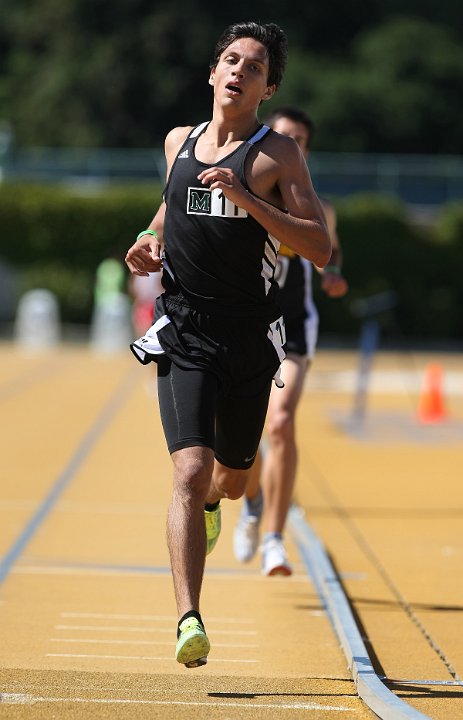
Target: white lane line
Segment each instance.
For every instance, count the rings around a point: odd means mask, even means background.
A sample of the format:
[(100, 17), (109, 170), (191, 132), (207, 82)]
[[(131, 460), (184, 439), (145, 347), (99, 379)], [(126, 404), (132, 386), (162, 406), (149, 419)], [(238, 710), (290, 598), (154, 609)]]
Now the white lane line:
[(6, 500), (2, 499), (0, 502), (0, 511), (9, 511), (18, 509), (29, 510), (36, 507), (37, 504), (36, 501), (30, 500)]
[[(46, 653), (44, 657), (79, 658), (104, 659), (117, 660), (132, 660), (153, 661), (172, 662), (172, 656), (165, 657), (157, 656), (136, 656), (114, 655), (88, 654), (56, 653)], [(248, 659), (208, 658), (208, 662), (241, 663), (256, 663), (260, 661), (253, 659)]]
[(337, 635), (351, 671), (358, 694), (372, 711), (383, 720), (430, 720), (430, 718), (406, 703), (387, 688), (376, 673), (351, 609), (350, 604), (333, 565), (321, 541), (304, 518), (300, 508), (292, 506), (289, 515), (289, 526), (292, 537), (297, 546), (322, 602), (327, 608), (328, 616)]
[[(127, 686), (117, 687), (113, 685), (107, 686), (98, 684), (97, 688), (89, 688), (88, 684), (80, 685), (76, 682), (69, 685), (60, 683), (59, 688), (61, 692), (77, 693), (82, 692), (84, 694), (94, 690), (100, 694), (107, 694), (111, 695), (115, 693), (120, 695), (124, 695), (131, 692)], [(152, 687), (146, 689), (137, 686), (136, 693), (137, 697), (145, 695), (164, 697), (165, 691), (155, 689)], [(24, 693), (24, 683), (12, 680), (8, 685), (8, 691), (5, 685), (4, 692), (15, 692), (19, 694)], [(56, 685), (52, 684), (49, 685), (40, 683), (40, 691), (43, 693), (51, 693), (56, 692)], [(179, 687), (175, 689), (175, 696), (191, 696), (191, 689), (183, 689)], [(332, 680), (338, 681), (340, 676), (326, 674), (319, 680), (328, 681)], [(249, 693), (249, 699), (254, 699), (252, 693)], [(37, 687), (32, 686), (32, 690), (37, 691)], [(221, 693), (217, 693), (214, 697), (219, 697)], [(256, 693), (254, 697), (258, 698), (260, 694)], [(231, 694), (226, 695), (231, 697)]]
[[(78, 513), (86, 512), (94, 514), (103, 514), (144, 515), (164, 517), (167, 510), (167, 504), (164, 509), (162, 506), (153, 506), (117, 504), (112, 505), (106, 504), (62, 501), (55, 504), (55, 511)], [(33, 500), (12, 500), (0, 499), (0, 511), (6, 510), (23, 509), (27, 510), (31, 508), (35, 508), (37, 503)]]
[[(69, 618), (82, 618), (105, 619), (143, 620), (178, 622), (177, 616), (172, 615), (168, 616), (162, 615), (140, 614), (126, 614), (106, 613), (84, 612), (61, 612), (59, 616)], [(227, 616), (228, 617), (208, 617), (207, 621), (208, 625), (213, 622), (230, 624), (243, 623), (255, 623), (255, 618), (235, 618)]]
[(59, 613), (61, 617), (70, 618), (81, 618), (104, 619), (142, 620), (163, 621), (176, 621), (177, 617), (173, 615), (168, 616), (164, 615), (138, 614), (107, 613), (85, 612), (69, 612), (68, 611)]
[[(389, 394), (389, 393), (410, 395), (410, 393), (418, 393), (422, 386), (422, 371), (417, 369), (412, 371), (393, 370), (373, 371), (370, 378), (370, 386), (371, 392)], [(308, 374), (305, 387), (311, 391), (334, 392), (344, 392), (348, 393), (355, 392), (358, 380), (358, 372), (354, 370), (348, 370), (333, 373), (313, 372)], [(463, 394), (463, 373), (455, 371), (445, 371), (445, 391), (457, 396)]]
[[(68, 625), (60, 624), (55, 626), (55, 630), (79, 630), (105, 632), (128, 632), (151, 633), (167, 633), (172, 634), (172, 628), (154, 628), (131, 626), (107, 626), (85, 625)], [(252, 636), (256, 636), (258, 631), (252, 630), (223, 630), (215, 629), (207, 633), (213, 636), (218, 635), (229, 635)]]
[(32, 515), (21, 528), (18, 535), (4, 555), (0, 562), (0, 582), (1, 584), (14, 569), (17, 562), (42, 526), (44, 522), (53, 511), (56, 503), (64, 492), (70, 487), (81, 467), (109, 427), (114, 423), (117, 416), (127, 399), (134, 385), (135, 373), (131, 370), (125, 374), (118, 386), (112, 392), (109, 399), (98, 412), (97, 416), (78, 443), (65, 466), (58, 475)]
[(246, 703), (228, 702), (210, 702), (165, 700), (151, 700), (116, 698), (63, 698), (34, 696), (29, 694), (1, 693), (0, 702), (7, 704), (19, 704), (26, 705), (43, 702), (48, 703), (73, 703), (96, 704), (122, 704), (170, 706), (176, 705), (181, 706), (221, 708), (240, 708), (247, 711), (267, 709), (268, 710), (294, 710), (317, 711), (350, 712), (358, 712), (354, 709), (342, 706), (323, 705), (318, 703), (270, 704), (257, 703), (253, 705), (249, 704), (249, 699), (246, 699)]
[[(50, 642), (65, 643), (99, 644), (114, 645), (168, 645), (168, 646), (172, 645), (172, 641), (140, 640), (108, 639), (80, 638), (50, 638)], [(241, 644), (231, 643), (218, 643), (214, 642), (214, 647), (231, 648), (255, 648), (259, 646), (256, 644), (249, 644), (245, 643)]]
[(135, 568), (128, 570), (124, 570), (101, 567), (92, 568), (90, 567), (80, 567), (56, 566), (52, 565), (48, 566), (28, 565), (18, 564), (10, 571), (15, 574), (23, 575), (78, 576), (87, 576), (92, 577), (96, 576), (115, 577), (126, 577), (130, 576), (139, 577), (139, 576), (150, 577), (154, 575), (161, 576), (168, 576), (171, 572), (166, 568), (165, 573), (162, 569), (158, 572), (144, 570), (143, 568)]
[(167, 510), (168, 506), (156, 505), (130, 504), (132, 505), (115, 503), (113, 504), (105, 504), (89, 502), (67, 501), (60, 501), (56, 507), (56, 511), (75, 513), (87, 513), (134, 515), (147, 515), (151, 516), (164, 517)]

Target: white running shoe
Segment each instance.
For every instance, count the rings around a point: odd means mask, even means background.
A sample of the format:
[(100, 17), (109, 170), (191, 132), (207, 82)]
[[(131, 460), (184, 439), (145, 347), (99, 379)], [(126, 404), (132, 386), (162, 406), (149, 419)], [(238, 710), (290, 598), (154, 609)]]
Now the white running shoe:
[(234, 553), (237, 560), (243, 563), (251, 561), (255, 555), (257, 551), (259, 543), (259, 530), (260, 518), (253, 515), (245, 515), (241, 514), (234, 531), (234, 540), (233, 538)]
[(283, 541), (282, 539), (271, 537), (262, 544), (262, 574), (268, 576), (280, 575), (284, 576), (288, 576), (292, 574), (292, 569), (289, 563)]

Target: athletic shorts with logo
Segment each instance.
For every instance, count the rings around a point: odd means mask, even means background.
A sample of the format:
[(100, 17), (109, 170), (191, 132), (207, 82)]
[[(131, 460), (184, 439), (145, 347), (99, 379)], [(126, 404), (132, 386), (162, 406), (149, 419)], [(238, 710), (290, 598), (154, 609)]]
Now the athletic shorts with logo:
[(212, 314), (189, 307), (177, 298), (163, 294), (157, 299), (153, 326), (160, 352), (149, 357), (158, 363), (158, 392), (162, 421), (169, 452), (192, 446), (203, 446), (212, 448), (218, 461), (231, 468), (246, 469), (252, 465), (257, 452), (265, 421), (271, 384), (284, 356), (284, 326), (281, 318), (272, 322), (262, 318), (232, 317)]
[(284, 318), (286, 333), (286, 354), (294, 354), (312, 359), (315, 352), (318, 336), (319, 315), (312, 296), (312, 264), (307, 260), (302, 258), (283, 246), (281, 246), (278, 258), (275, 277), (280, 287), (278, 298), (278, 302)]

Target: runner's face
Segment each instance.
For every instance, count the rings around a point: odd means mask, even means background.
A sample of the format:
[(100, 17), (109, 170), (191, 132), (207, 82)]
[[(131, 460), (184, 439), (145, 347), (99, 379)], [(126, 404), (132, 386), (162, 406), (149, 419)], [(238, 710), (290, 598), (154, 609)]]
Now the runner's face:
[(309, 151), (309, 134), (308, 130), (304, 124), (299, 122), (296, 122), (286, 117), (280, 117), (272, 125), (273, 130), (279, 133), (293, 138), (299, 146), (305, 158), (307, 158)]
[(214, 97), (222, 106), (234, 106), (242, 108), (257, 107), (261, 101), (269, 99), (273, 94), (276, 88), (267, 84), (268, 80), (269, 64), (267, 49), (260, 43), (252, 38), (240, 38), (229, 45), (221, 55), (216, 67), (212, 69), (209, 82), (214, 86)]

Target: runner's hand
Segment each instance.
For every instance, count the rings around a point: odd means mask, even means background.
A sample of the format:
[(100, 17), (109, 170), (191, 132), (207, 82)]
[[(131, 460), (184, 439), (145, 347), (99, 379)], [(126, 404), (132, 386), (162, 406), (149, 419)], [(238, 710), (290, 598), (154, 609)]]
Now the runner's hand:
[(223, 167), (214, 166), (205, 170), (198, 175), (198, 178), (204, 186), (209, 184), (210, 190), (221, 189), (225, 196), (237, 206), (243, 208), (245, 207), (246, 198), (249, 194), (235, 174), (232, 169)]
[(321, 286), (324, 291), (329, 297), (334, 298), (344, 297), (348, 290), (348, 284), (345, 278), (341, 275), (337, 273), (328, 272), (323, 273), (321, 281)]
[(145, 235), (133, 244), (126, 254), (125, 261), (132, 274), (143, 276), (147, 276), (150, 272), (158, 272), (162, 270), (161, 247), (161, 243), (153, 236)]

